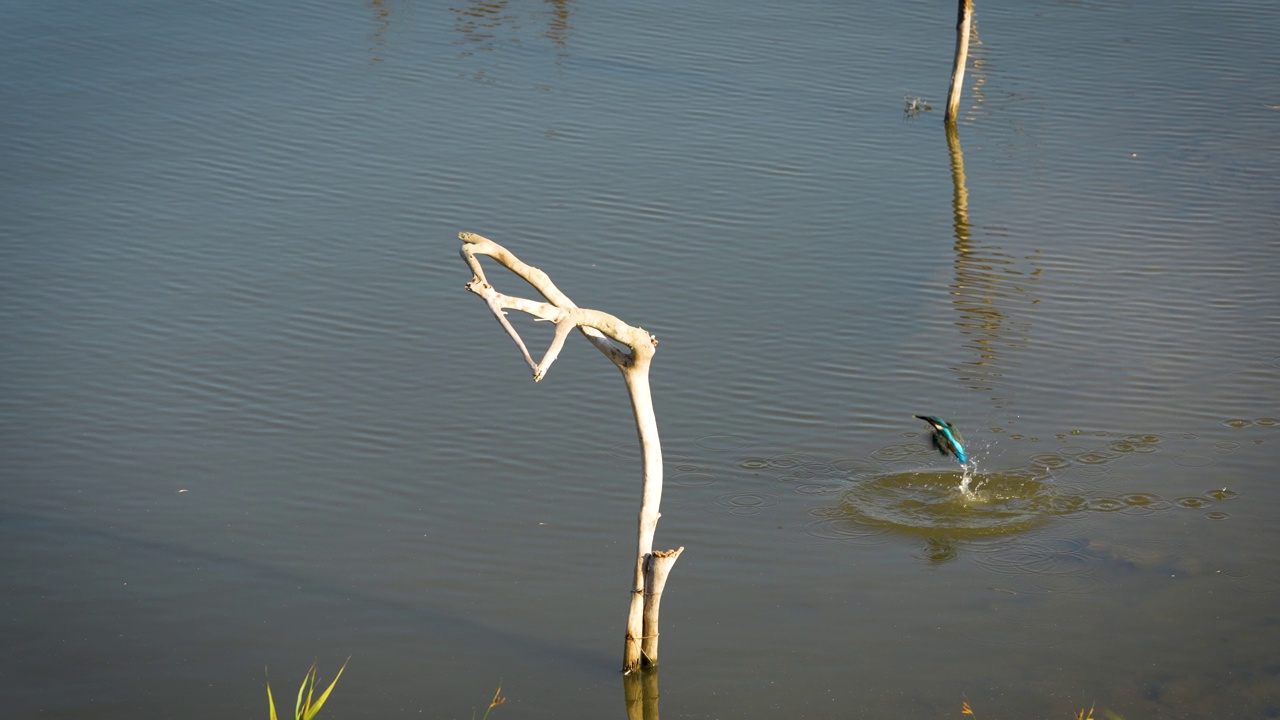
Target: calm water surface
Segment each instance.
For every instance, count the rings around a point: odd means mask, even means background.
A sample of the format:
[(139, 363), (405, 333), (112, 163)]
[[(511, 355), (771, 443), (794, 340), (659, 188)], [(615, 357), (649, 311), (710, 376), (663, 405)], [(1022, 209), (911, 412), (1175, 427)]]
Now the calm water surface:
[[(456, 232), (482, 232), (546, 271), (579, 304), (612, 312), (662, 339), (652, 375), (669, 479), (657, 544), (686, 547), (663, 602), (662, 713), (668, 718), (958, 717), (965, 697), (980, 717), (1065, 717), (1094, 702), (1127, 718), (1280, 717), (1280, 341), (1280, 7), (1271, 2), (981, 2), (959, 133), (950, 144), (940, 121), (953, 44), (954, 4), (534, 2), (163, 3), (0, 3), (0, 658), (0, 695), (11, 718), (263, 717), (263, 666), (285, 694), (313, 660), (326, 678), (351, 656), (326, 716), (469, 718), (502, 682), (505, 718), (625, 717), (619, 666), (639, 485), (638, 451), (622, 382), (608, 362), (575, 336), (544, 382), (532, 384), (515, 348), (464, 285)], [(942, 415), (963, 430), (977, 464), (973, 499), (958, 494), (959, 470), (931, 452), (916, 413)], [(913, 97), (937, 109), (904, 114)]]

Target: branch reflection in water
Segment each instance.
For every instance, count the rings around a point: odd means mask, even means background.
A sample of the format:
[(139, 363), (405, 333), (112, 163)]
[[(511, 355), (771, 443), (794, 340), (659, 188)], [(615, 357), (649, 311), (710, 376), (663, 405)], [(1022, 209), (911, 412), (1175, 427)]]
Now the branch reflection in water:
[(622, 674), (624, 694), (627, 716), (627, 720), (659, 720), (659, 710), (658, 667), (643, 667), (634, 672)]
[[(946, 129), (953, 189), (954, 277), (951, 292), (958, 318), (956, 323), (965, 339), (965, 346), (977, 357), (952, 368), (970, 389), (995, 393), (1003, 375), (1002, 367), (1017, 365), (1010, 356), (1030, 343), (1031, 322), (1014, 318), (1009, 312), (1014, 301), (1024, 298), (1029, 306), (1037, 304), (1023, 285), (1039, 277), (1040, 269), (1027, 271), (1018, 268), (1018, 260), (993, 244), (976, 242), (970, 215), (963, 156), (957, 125), (948, 122)], [(997, 394), (991, 397), (997, 408), (1005, 407), (1005, 400)]]

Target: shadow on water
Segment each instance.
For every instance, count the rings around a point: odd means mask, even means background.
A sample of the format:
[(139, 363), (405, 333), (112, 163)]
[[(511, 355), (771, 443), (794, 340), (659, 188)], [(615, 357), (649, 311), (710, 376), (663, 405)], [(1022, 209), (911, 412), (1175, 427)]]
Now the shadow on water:
[[(435, 607), (420, 598), (408, 602), (379, 594), (344, 581), (341, 577), (258, 560), (250, 553), (220, 552), (178, 542), (152, 539), (127, 531), (97, 527), (44, 514), (4, 511), (0, 512), (0, 541), (22, 536), (27, 543), (62, 554), (94, 553), (109, 557), (118, 565), (128, 559), (149, 568), (199, 567), (203, 576), (243, 578), (256, 597), (274, 597), (294, 608), (290, 614), (299, 615), (298, 606), (305, 602), (324, 607), (327, 614), (334, 605), (344, 607), (349, 614), (387, 619), (396, 627), (431, 627), (433, 640), (444, 655), (455, 654), (466, 646), (491, 647), (573, 668), (577, 672), (598, 672), (615, 664), (616, 658), (525, 633), (489, 626), (446, 608)], [(264, 613), (274, 612), (274, 605), (262, 605)], [(176, 592), (181, 592), (180, 583), (171, 580)]]

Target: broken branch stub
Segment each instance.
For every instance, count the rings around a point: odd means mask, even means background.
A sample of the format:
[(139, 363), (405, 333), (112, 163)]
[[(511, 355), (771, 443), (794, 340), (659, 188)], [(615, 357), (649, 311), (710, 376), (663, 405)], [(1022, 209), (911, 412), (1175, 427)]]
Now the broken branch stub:
[[(577, 307), (541, 270), (526, 264), (500, 244), (474, 233), (460, 232), (461, 255), (474, 275), (465, 288), (483, 298), (495, 317), (516, 344), (532, 370), (535, 382), (543, 378), (558, 356), (570, 331), (576, 328), (622, 372), (629, 392), (641, 448), (644, 480), (638, 526), (636, 563), (633, 569), (633, 587), (624, 648), (623, 672), (631, 672), (642, 664), (657, 665), (658, 609), (667, 574), (683, 549), (655, 553), (652, 548), (660, 506), (663, 477), (662, 454), (648, 378), (649, 366), (659, 341), (644, 329), (632, 326), (605, 312)], [(514, 326), (506, 318), (506, 310), (516, 310), (555, 324), (553, 339), (540, 361), (535, 361)], [(530, 284), (545, 300), (540, 301), (500, 294), (487, 279), (479, 257), (488, 256)]]
[(683, 545), (679, 549), (664, 551), (653, 551), (647, 556), (645, 566), (644, 638), (641, 649), (643, 657), (648, 664), (656, 664), (657, 646), (659, 635), (659, 613), (661, 598), (670, 570), (684, 549)]

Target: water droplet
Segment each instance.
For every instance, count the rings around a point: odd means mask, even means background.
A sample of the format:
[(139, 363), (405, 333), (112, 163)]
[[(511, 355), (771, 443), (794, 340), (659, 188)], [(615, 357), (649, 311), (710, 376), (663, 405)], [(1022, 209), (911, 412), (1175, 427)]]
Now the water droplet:
[[(784, 470), (793, 470), (815, 464), (811, 457), (803, 454), (794, 453), (792, 454), (783, 454), (768, 458), (768, 465), (771, 469)], [(823, 464), (819, 464), (826, 472), (830, 472), (830, 466)]]
[(923, 445), (907, 444), (909, 445), (902, 445), (890, 446), (876, 450), (870, 456), (876, 460), (892, 462), (923, 454), (930, 450)]
[(1185, 455), (1174, 459), (1175, 463), (1181, 466), (1188, 467), (1207, 467), (1212, 465), (1216, 462), (1213, 458), (1205, 456), (1189, 455)]
[(1118, 457), (1119, 454), (1102, 451), (1091, 451), (1080, 454), (1074, 458), (1076, 462), (1093, 465), (1105, 464)]
[(687, 473), (679, 473), (672, 477), (671, 482), (675, 485), (686, 487), (700, 487), (715, 484), (718, 480), (713, 474), (702, 472), (689, 472)]
[(1087, 505), (1088, 509), (1098, 512), (1114, 512), (1122, 510), (1126, 507), (1125, 503), (1117, 498), (1103, 497), (1089, 499)]
[(716, 503), (722, 507), (728, 509), (730, 513), (740, 515), (751, 515), (758, 514), (763, 508), (775, 504), (776, 500), (770, 495), (759, 493), (734, 493), (716, 497)]
[(1066, 467), (1070, 465), (1070, 461), (1057, 454), (1042, 454), (1031, 457), (1029, 461), (1030, 465), (1034, 468), (1053, 469), (1058, 469)]
[(706, 449), (717, 450), (728, 450), (740, 448), (747, 445), (748, 441), (741, 437), (733, 435), (709, 435), (698, 439), (695, 444)]
[(1121, 500), (1131, 506), (1146, 506), (1164, 503), (1163, 499), (1157, 495), (1144, 493), (1133, 493), (1122, 496)]
[(875, 471), (878, 467), (876, 463), (868, 459), (850, 457), (852, 458), (839, 458), (830, 462), (831, 467), (837, 470), (848, 473), (855, 473)]
[(1232, 454), (1236, 449), (1240, 447), (1239, 443), (1223, 441), (1215, 443), (1213, 453), (1221, 455)]

